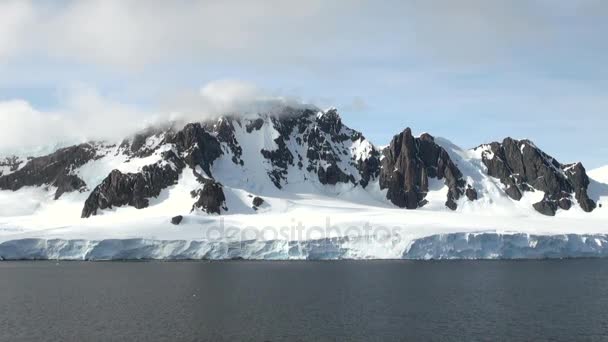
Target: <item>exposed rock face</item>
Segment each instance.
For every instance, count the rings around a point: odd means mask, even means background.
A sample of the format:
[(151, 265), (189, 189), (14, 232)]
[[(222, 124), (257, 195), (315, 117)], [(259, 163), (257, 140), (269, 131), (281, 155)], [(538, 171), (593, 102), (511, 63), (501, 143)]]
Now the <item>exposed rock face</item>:
[(322, 167), (318, 169), (318, 175), (319, 181), (323, 184), (336, 185), (338, 182), (343, 183), (349, 183), (347, 182), (355, 183), (354, 176), (348, 175), (338, 168), (337, 164), (331, 164), (325, 168)]
[(368, 158), (358, 159), (356, 167), (359, 170), (361, 177), (360, 183), (365, 189), (371, 180), (376, 179), (379, 177), (381, 166), (380, 158), (382, 154), (374, 148), (367, 157)]
[(534, 208), (541, 214), (554, 216), (558, 207), (567, 210), (571, 207), (571, 199), (573, 192), (582, 209), (590, 213), (597, 205), (588, 197), (587, 190), (589, 183), (589, 179), (584, 168), (580, 163), (568, 165), (564, 165), (542, 151), (531, 142), (527, 140), (517, 140), (508, 137), (501, 143), (494, 142), (482, 148), (487, 148), (482, 153), (482, 160), (487, 169), (488, 175), (499, 179), (504, 184), (507, 195), (515, 200), (521, 200), (523, 192), (536, 190), (545, 192), (545, 198), (540, 202), (535, 204)]
[(331, 108), (326, 112), (321, 115), (317, 115), (317, 123), (320, 130), (331, 135), (332, 136), (336, 137), (340, 135), (343, 127), (341, 119), (335, 108)]
[(446, 206), (454, 211), (457, 206), (456, 202), (464, 192), (465, 182), (461, 172), (453, 162), (445, 150), (434, 142), (434, 138), (428, 134), (424, 134), (418, 138), (414, 138), (409, 127), (408, 128), (401, 133), (395, 136), (390, 145), (383, 152), (382, 167), (380, 173), (380, 189), (388, 189), (387, 197), (391, 202), (400, 207), (410, 209), (415, 209), (424, 205), (426, 195), (429, 190), (429, 178), (443, 179), (448, 188)]
[(98, 210), (106, 209), (128, 205), (140, 209), (148, 207), (150, 198), (157, 197), (162, 190), (172, 185), (176, 184), (180, 174), (185, 165), (173, 152), (169, 151), (163, 155), (163, 160), (155, 164), (144, 166), (140, 173), (129, 173), (125, 174), (117, 170), (112, 171), (109, 176), (104, 179), (101, 184), (96, 187), (85, 202), (81, 217), (86, 218), (98, 214)]
[[(150, 156), (158, 149), (163, 138), (166, 132), (171, 131), (171, 127), (162, 128), (150, 127), (134, 135), (130, 138), (124, 140), (120, 145), (120, 147), (123, 153), (131, 157), (138, 158), (142, 158)], [(149, 139), (154, 137), (156, 141), (149, 144)]]
[(236, 118), (228, 117), (221, 117), (217, 122), (211, 123), (206, 124), (204, 127), (207, 131), (215, 133), (217, 138), (219, 142), (225, 143), (232, 153), (232, 161), (236, 164), (244, 165), (242, 158), (242, 148), (239, 143), (236, 139), (235, 135), (235, 131), (233, 121), (240, 125), (240, 119)]
[(16, 191), (25, 186), (40, 186), (47, 185), (57, 187), (55, 195), (56, 200), (64, 193), (83, 189), (87, 186), (80, 178), (71, 172), (96, 157), (96, 152), (94, 147), (88, 143), (61, 149), (49, 155), (30, 159), (23, 167), (10, 174), (0, 177), (0, 189)]
[(169, 134), (165, 138), (164, 142), (174, 144), (188, 166), (194, 169), (199, 166), (211, 177), (210, 165), (222, 154), (220, 144), (216, 138), (210, 134), (198, 123), (190, 123), (178, 132)]
[(557, 206), (555, 202), (553, 201), (548, 200), (544, 200), (533, 204), (534, 209), (540, 213), (544, 215), (550, 216), (554, 216), (557, 210)]
[(271, 180), (277, 188), (282, 189), (282, 182), (286, 179), (288, 172), (288, 167), (293, 164), (293, 155), (285, 143), (285, 139), (282, 136), (275, 139), (275, 142), (279, 148), (271, 151), (263, 149), (261, 151), (262, 156), (270, 162), (273, 168), (268, 174)]
[(85, 182), (76, 175), (61, 175), (54, 181), (53, 185), (57, 187), (54, 197), (55, 200), (59, 199), (64, 193), (68, 193), (70, 192), (84, 190), (86, 186)]
[[(325, 112), (308, 109), (299, 109), (287, 108), (279, 116), (271, 118), (274, 128), (281, 134), (274, 141), (278, 147), (273, 150), (261, 150), (262, 155), (269, 161), (273, 168), (269, 173), (270, 178), (277, 187), (281, 188), (287, 177), (289, 166), (295, 166), (316, 175), (320, 183), (326, 185), (334, 185), (338, 183), (346, 183), (359, 184), (366, 187), (370, 180), (377, 177), (379, 173), (379, 152), (364, 138), (362, 134), (343, 125), (340, 116), (334, 108)], [(357, 155), (356, 146), (366, 145), (370, 148)], [(299, 146), (294, 149), (290, 149), (289, 145)]]
[(223, 186), (219, 183), (211, 179), (204, 179), (202, 189), (195, 190), (192, 194), (197, 199), (193, 206), (193, 209), (198, 208), (208, 213), (221, 214), (222, 210), (228, 210), (225, 203), (226, 199), (223, 190)]
[(574, 191), (575, 197), (581, 207), (584, 211), (589, 212), (593, 211), (596, 207), (596, 203), (589, 198), (587, 191), (590, 181), (585, 169), (583, 165), (580, 162), (575, 164), (565, 166), (564, 169), (566, 176)]
[[(146, 208), (149, 204), (149, 199), (158, 196), (162, 190), (177, 183), (180, 174), (185, 167), (189, 166), (201, 180), (206, 178), (196, 172), (198, 166), (211, 178), (210, 167), (216, 159), (222, 155), (221, 145), (217, 138), (210, 134), (205, 127), (198, 123), (193, 123), (176, 132), (169, 130), (165, 132), (148, 131), (136, 136), (133, 140), (123, 144), (123, 148), (129, 147), (132, 154), (140, 157), (150, 155), (157, 150), (159, 146), (166, 144), (173, 144), (178, 155), (170, 150), (163, 153), (161, 161), (151, 165), (144, 166), (140, 172), (125, 174), (117, 170), (112, 171), (93, 191), (85, 203), (82, 213), (83, 218), (97, 215), (99, 210), (128, 205), (139, 209)], [(214, 199), (223, 198), (223, 191), (221, 196), (217, 195), (217, 188), (212, 185), (205, 184), (204, 188), (200, 190), (199, 199), (195, 205), (206, 211), (219, 213), (218, 207), (223, 206), (214, 204)], [(224, 125), (216, 128), (216, 133), (229, 143), (234, 141), (229, 139), (233, 130), (232, 125)], [(161, 142), (152, 148), (145, 148), (144, 142), (153, 135), (163, 138)]]
[(246, 125), (246, 129), (247, 133), (250, 133), (254, 131), (254, 130), (257, 131), (261, 129), (264, 123), (264, 121), (262, 118), (258, 118), (254, 120), (247, 123)]

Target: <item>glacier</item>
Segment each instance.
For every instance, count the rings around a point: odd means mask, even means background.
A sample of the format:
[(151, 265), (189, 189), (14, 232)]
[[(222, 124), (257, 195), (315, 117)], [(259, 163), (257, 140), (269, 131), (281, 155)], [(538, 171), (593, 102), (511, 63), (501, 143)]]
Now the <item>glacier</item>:
[[(154, 240), (138, 238), (130, 239), (109, 239), (97, 241), (91, 240), (36, 239), (32, 238), (7, 241), (0, 244), (0, 260), (79, 260), (96, 261), (119, 260), (233, 260), (237, 259), (258, 260), (334, 260), (357, 259), (385, 259), (385, 256), (375, 256), (371, 251), (384, 247), (382, 242), (369, 237), (341, 237), (302, 241), (269, 240), (265, 241), (254, 240), (233, 242), (172, 240)], [(575, 234), (555, 235), (545, 235), (485, 233), (451, 233), (449, 234), (438, 234), (413, 240), (400, 255), (391, 259), (424, 260), (467, 259), (536, 259), (557, 258), (608, 257), (608, 234), (584, 235)], [(390, 239), (384, 242), (390, 244)]]

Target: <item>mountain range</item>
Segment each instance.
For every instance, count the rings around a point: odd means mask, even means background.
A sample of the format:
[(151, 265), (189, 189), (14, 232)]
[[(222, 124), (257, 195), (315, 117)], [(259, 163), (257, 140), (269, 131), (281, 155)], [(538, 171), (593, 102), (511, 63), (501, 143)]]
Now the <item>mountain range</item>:
[[(281, 108), (263, 113), (232, 114), (190, 123), (169, 122), (144, 130), (117, 143), (98, 141), (60, 148), (50, 154), (32, 157), (21, 155), (0, 157), (0, 254), (0, 258), (62, 258), (71, 259), (164, 258), (370, 258), (516, 257), (589, 256), (607, 254), (608, 209), (602, 206), (608, 198), (607, 169), (588, 172), (581, 162), (562, 163), (527, 139), (505, 138), (501, 141), (483, 143), (473, 149), (463, 149), (444, 139), (425, 133), (416, 136), (409, 127), (397, 131), (386, 147), (375, 146), (362, 133), (346, 126), (335, 108), (323, 110), (310, 106)], [(305, 236), (277, 235), (278, 227), (293, 227), (296, 223), (304, 226)], [(211, 242), (209, 232), (228, 224), (236, 229)], [(379, 234), (377, 227), (396, 227), (387, 234)], [(323, 235), (312, 235), (318, 225), (325, 226)], [(361, 231), (365, 222), (373, 231)], [(381, 242), (369, 238), (386, 235)], [(276, 236), (264, 236), (271, 230)]]

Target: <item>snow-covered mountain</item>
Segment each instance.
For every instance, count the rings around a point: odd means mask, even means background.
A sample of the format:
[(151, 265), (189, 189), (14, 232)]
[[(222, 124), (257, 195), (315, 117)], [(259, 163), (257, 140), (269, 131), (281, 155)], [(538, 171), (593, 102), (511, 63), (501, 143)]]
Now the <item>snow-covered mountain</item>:
[(150, 128), (119, 143), (93, 142), (63, 148), (43, 157), (9, 156), (0, 157), (0, 241), (0, 258), (54, 258), (77, 259), (152, 258), (355, 258), (532, 257), (608, 255), (608, 210), (601, 205), (608, 199), (608, 187), (600, 178), (590, 179), (582, 163), (562, 164), (527, 140), (506, 139), (466, 150), (426, 133), (416, 137), (408, 127), (397, 133), (386, 148), (378, 148), (357, 131), (346, 127), (336, 109), (299, 108), (285, 107), (269, 113), (228, 115), (212, 120)]

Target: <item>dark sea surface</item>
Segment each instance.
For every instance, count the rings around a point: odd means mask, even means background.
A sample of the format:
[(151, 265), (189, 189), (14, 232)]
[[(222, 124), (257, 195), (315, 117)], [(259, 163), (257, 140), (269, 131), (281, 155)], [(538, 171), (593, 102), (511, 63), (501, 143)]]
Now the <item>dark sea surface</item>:
[(608, 259), (579, 259), (574, 260), (520, 261), (461, 261), (439, 262), (391, 261), (283, 262), (232, 261), (224, 262), (0, 262), (0, 341), (425, 341), (608, 341)]

